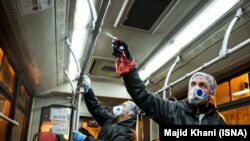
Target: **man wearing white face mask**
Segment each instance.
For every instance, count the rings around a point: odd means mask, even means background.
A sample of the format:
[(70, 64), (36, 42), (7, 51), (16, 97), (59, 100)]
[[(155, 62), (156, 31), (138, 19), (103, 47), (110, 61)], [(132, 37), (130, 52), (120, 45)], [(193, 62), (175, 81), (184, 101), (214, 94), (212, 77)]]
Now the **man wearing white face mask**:
[(101, 127), (101, 131), (100, 131), (97, 139), (93, 138), (94, 137), (87, 136), (77, 131), (73, 131), (73, 141), (134, 141), (136, 136), (135, 137), (136, 119), (136, 111), (139, 109), (133, 101), (126, 101), (120, 105), (114, 107), (113, 110), (114, 114), (108, 112), (101, 104), (96, 97), (91, 86), (91, 82), (88, 76), (84, 75), (83, 80), (83, 87), (85, 91), (84, 97), (86, 105), (89, 111)]
[[(199, 124), (210, 124), (202, 121), (204, 117), (205, 116), (206, 116), (205, 119), (208, 117), (212, 119), (210, 120), (217, 120), (218, 123), (215, 122), (214, 124), (226, 124), (226, 123), (223, 117), (220, 113), (218, 113), (215, 106), (213, 102), (214, 98), (214, 94), (216, 93), (216, 89), (217, 85), (216, 80), (210, 75), (202, 72), (198, 72), (194, 74), (193, 74), (189, 81), (188, 101), (189, 107), (196, 112), (197, 115), (199, 119)], [(214, 118), (212, 118), (208, 115), (210, 114), (219, 115)], [(212, 121), (211, 124), (213, 123)]]
[(196, 106), (199, 110), (199, 106), (202, 106), (207, 107), (210, 102), (212, 102), (213, 98), (214, 95), (216, 90), (217, 84), (215, 80), (211, 75), (201, 72), (197, 72), (191, 77), (189, 83), (188, 100), (189, 104)]
[[(135, 64), (136, 64), (129, 51), (128, 46), (125, 42), (116, 39), (112, 41), (113, 56), (117, 57), (116, 66), (117, 72), (123, 76), (123, 79), (128, 92), (132, 98), (135, 103), (145, 112), (145, 114), (151, 118), (162, 127), (169, 125), (220, 125), (227, 124), (221, 114), (217, 111), (216, 107), (213, 103), (213, 97), (215, 93), (217, 85), (215, 79), (210, 75), (205, 73), (199, 72), (195, 73), (190, 79), (189, 83), (188, 98), (187, 100), (176, 101), (166, 100), (159, 97), (148, 91), (139, 76)], [(126, 60), (128, 65), (125, 65), (119, 62), (120, 61)]]

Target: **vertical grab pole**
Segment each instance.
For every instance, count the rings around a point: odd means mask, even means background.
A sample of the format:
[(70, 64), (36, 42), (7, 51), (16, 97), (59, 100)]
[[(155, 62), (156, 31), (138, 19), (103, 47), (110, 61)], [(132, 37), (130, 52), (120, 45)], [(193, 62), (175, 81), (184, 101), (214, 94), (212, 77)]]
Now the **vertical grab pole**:
[(138, 110), (136, 116), (137, 116), (136, 127), (136, 141), (144, 141), (144, 128), (143, 121), (143, 117), (145, 114), (142, 110)]
[[(59, 64), (63, 70), (64, 74), (65, 75), (67, 79), (70, 84), (72, 92), (72, 103), (71, 103), (73, 107), (73, 116), (72, 121), (73, 125), (72, 123), (73, 128), (72, 126), (71, 130), (75, 130), (76, 126), (74, 123), (76, 123), (75, 120), (76, 115), (76, 111), (75, 106), (76, 108), (75, 104), (76, 106), (76, 99), (75, 101), (76, 96), (75, 91), (73, 85), (73, 83), (70, 79), (67, 72), (66, 71), (66, 70), (62, 63), (58, 60), (57, 60)], [(78, 67), (78, 64), (76, 60), (75, 61), (75, 62)], [(74, 54), (71, 50), (71, 52), (74, 57)], [(68, 44), (67, 45), (68, 47)]]
[[(94, 26), (94, 30), (92, 32), (92, 38), (91, 38), (89, 47), (85, 59), (84, 57), (83, 65), (81, 69), (81, 70), (78, 81), (76, 90), (77, 100), (76, 100), (77, 102), (75, 122), (75, 130), (78, 130), (79, 126), (79, 112), (81, 104), (81, 96), (82, 92), (80, 92), (81, 87), (82, 89), (83, 76), (89, 60), (94, 48), (95, 44), (97, 38), (100, 33), (102, 24), (103, 24), (103, 21), (108, 9), (108, 7), (110, 4), (110, 0), (103, 0), (102, 5), (100, 9), (99, 14), (96, 20), (96, 22)], [(90, 7), (93, 13), (92, 13), (93, 15), (92, 16), (96, 15), (94, 13), (93, 6), (89, 0)], [(95, 20), (95, 17), (92, 18)]]
[(79, 128), (79, 122), (80, 114), (79, 114), (81, 103), (81, 95), (82, 97), (81, 93), (76, 93), (77, 97), (77, 101), (76, 114), (75, 128), (75, 130), (77, 130), (78, 132)]

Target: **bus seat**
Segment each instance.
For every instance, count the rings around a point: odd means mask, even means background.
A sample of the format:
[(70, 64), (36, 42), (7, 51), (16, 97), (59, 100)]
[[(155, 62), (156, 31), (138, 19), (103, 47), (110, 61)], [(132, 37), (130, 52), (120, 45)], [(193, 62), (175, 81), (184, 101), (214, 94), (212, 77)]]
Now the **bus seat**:
[(36, 141), (37, 138), (38, 136), (38, 140), (37, 141), (56, 141), (60, 141), (60, 140), (59, 136), (54, 133), (50, 132), (38, 132), (40, 133), (36, 133), (34, 136), (32, 141)]

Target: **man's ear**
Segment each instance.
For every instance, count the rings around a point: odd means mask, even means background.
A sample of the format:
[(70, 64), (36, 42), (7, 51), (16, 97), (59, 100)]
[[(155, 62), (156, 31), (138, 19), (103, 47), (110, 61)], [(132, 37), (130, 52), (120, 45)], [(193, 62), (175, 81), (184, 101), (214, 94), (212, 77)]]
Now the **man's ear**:
[(210, 94), (209, 94), (208, 98), (207, 96), (208, 101), (212, 101), (214, 98), (214, 96)]
[(209, 102), (215, 105), (216, 105), (215, 102), (214, 96), (212, 95), (211, 94), (211, 99), (208, 100)]

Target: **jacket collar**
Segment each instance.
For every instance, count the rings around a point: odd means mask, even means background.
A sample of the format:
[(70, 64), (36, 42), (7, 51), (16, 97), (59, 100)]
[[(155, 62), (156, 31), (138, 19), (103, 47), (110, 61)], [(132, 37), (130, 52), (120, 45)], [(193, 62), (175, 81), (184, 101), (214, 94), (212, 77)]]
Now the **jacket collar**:
[(118, 123), (118, 124), (129, 127), (133, 127), (132, 128), (136, 126), (136, 118), (134, 116), (132, 117), (131, 118)]
[(178, 102), (177, 106), (181, 108), (187, 112), (190, 113), (194, 113), (205, 114), (209, 114), (215, 111), (216, 111), (215, 105), (211, 103), (209, 103), (209, 105), (205, 107), (206, 106), (201, 106), (198, 108), (195, 106), (188, 104), (187, 101), (183, 100), (179, 101), (181, 102)]

